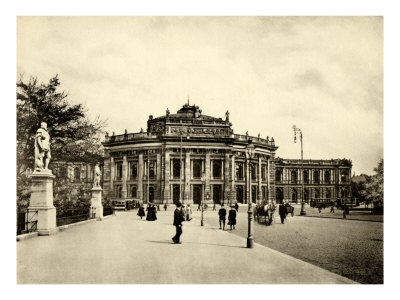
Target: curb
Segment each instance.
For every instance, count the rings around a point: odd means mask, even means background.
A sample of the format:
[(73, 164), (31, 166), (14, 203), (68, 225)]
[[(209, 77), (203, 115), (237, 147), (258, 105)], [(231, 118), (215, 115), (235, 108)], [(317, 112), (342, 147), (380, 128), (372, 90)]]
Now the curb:
[[(254, 246), (257, 247), (263, 248), (274, 253), (293, 261), (300, 262), (311, 266), (322, 270), (326, 272), (330, 273), (335, 277), (342, 279), (343, 281), (347, 281), (347, 284), (361, 284), (348, 278), (335, 273), (325, 269), (321, 267), (305, 261), (294, 257), (289, 255), (273, 249), (263, 245), (256, 242), (254, 242)], [(235, 234), (232, 234), (233, 236), (246, 242), (246, 238), (244, 238)], [(346, 283), (341, 283), (344, 284)]]
[[(68, 229), (69, 228), (76, 226), (83, 225), (89, 223), (95, 222), (97, 221), (101, 221), (110, 217), (117, 216), (114, 214), (110, 215), (109, 215), (102, 218), (91, 219), (83, 221), (60, 226), (56, 227), (54, 234)], [(17, 242), (21, 241), (35, 237), (40, 236), (38, 231), (29, 233), (25, 234), (22, 234), (17, 236), (16, 239)]]
[(348, 218), (344, 219), (339, 217), (331, 217), (315, 216), (305, 215), (307, 216), (298, 216), (301, 217), (307, 217), (314, 218), (329, 219), (344, 220), (353, 221), (370, 222), (384, 223), (384, 221), (374, 220), (366, 220), (356, 219)]

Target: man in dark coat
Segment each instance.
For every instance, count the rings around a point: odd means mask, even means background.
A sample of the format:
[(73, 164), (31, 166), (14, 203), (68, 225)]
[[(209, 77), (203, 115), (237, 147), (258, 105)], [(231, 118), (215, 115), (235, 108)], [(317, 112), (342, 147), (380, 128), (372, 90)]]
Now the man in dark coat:
[(287, 214), (287, 210), (285, 205), (282, 202), (279, 206), (279, 213), (282, 225), (283, 224), (284, 224), (285, 219)]
[(219, 217), (219, 221), (220, 227), (219, 229), (221, 229), (221, 225), (222, 225), (222, 229), (225, 230), (225, 226), (226, 216), (227, 213), (225, 207), (224, 209), (224, 204), (221, 204), (221, 208), (220, 208), (218, 213)]
[(181, 208), (182, 206), (182, 205), (179, 201), (176, 205), (176, 208), (174, 212), (174, 219), (173, 224), (176, 228), (176, 234), (172, 239), (175, 244), (181, 244), (180, 240), (180, 236), (181, 236), (183, 232), (182, 229), (182, 221), (184, 221), (184, 216)]
[(235, 204), (235, 209), (238, 213), (239, 206), (237, 202)]
[(228, 225), (230, 225), (230, 230), (235, 229), (236, 221), (236, 212), (237, 212), (234, 205), (232, 205), (230, 211), (229, 209), (228, 220)]

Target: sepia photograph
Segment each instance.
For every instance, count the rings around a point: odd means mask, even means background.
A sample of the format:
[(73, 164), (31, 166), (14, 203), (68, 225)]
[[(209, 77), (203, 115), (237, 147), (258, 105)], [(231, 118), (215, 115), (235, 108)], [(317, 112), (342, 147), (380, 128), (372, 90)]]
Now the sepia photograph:
[(80, 284), (221, 285), (384, 285), (384, 63), (384, 19), (383, 15), (334, 16), (39, 16), (20, 15), (16, 17), (16, 285)]

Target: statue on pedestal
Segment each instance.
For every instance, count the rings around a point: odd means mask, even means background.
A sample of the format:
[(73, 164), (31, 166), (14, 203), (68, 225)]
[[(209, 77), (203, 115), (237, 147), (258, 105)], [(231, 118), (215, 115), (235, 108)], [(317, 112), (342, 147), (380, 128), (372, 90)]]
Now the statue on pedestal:
[(230, 114), (228, 110), (227, 110), (225, 114), (226, 116), (226, 121), (229, 121), (229, 116)]
[(47, 127), (47, 123), (43, 122), (41, 122), (41, 128), (38, 129), (35, 138), (35, 167), (34, 169), (38, 171), (43, 170), (48, 170), (48, 166), (50, 161), (51, 156), (50, 149), (50, 135), (48, 134)]
[(100, 183), (101, 173), (100, 168), (98, 163), (96, 163), (94, 170), (94, 177), (93, 188), (98, 187), (100, 187)]

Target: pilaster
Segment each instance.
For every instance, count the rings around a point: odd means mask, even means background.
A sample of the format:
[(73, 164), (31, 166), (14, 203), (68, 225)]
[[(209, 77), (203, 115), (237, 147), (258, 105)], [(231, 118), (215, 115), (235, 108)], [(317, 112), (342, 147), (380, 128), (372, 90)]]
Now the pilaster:
[(144, 168), (143, 153), (139, 153), (139, 157), (138, 172), (138, 181), (137, 192), (137, 196), (142, 202), (143, 200), (143, 184)]
[(184, 181), (184, 199), (185, 203), (192, 203), (192, 201), (190, 199), (190, 157), (190, 151), (188, 148), (185, 154), (185, 162), (184, 164), (185, 168)]
[(125, 154), (123, 155), (122, 172), (122, 198), (127, 198), (127, 186), (128, 168), (127, 155)]
[(164, 203), (170, 204), (170, 153), (169, 149), (166, 149), (165, 152), (165, 159), (164, 166), (165, 170), (164, 177), (164, 183), (165, 181), (163, 200), (164, 198)]
[(262, 163), (261, 154), (258, 158), (258, 188), (257, 199), (257, 203), (261, 203), (262, 199)]

